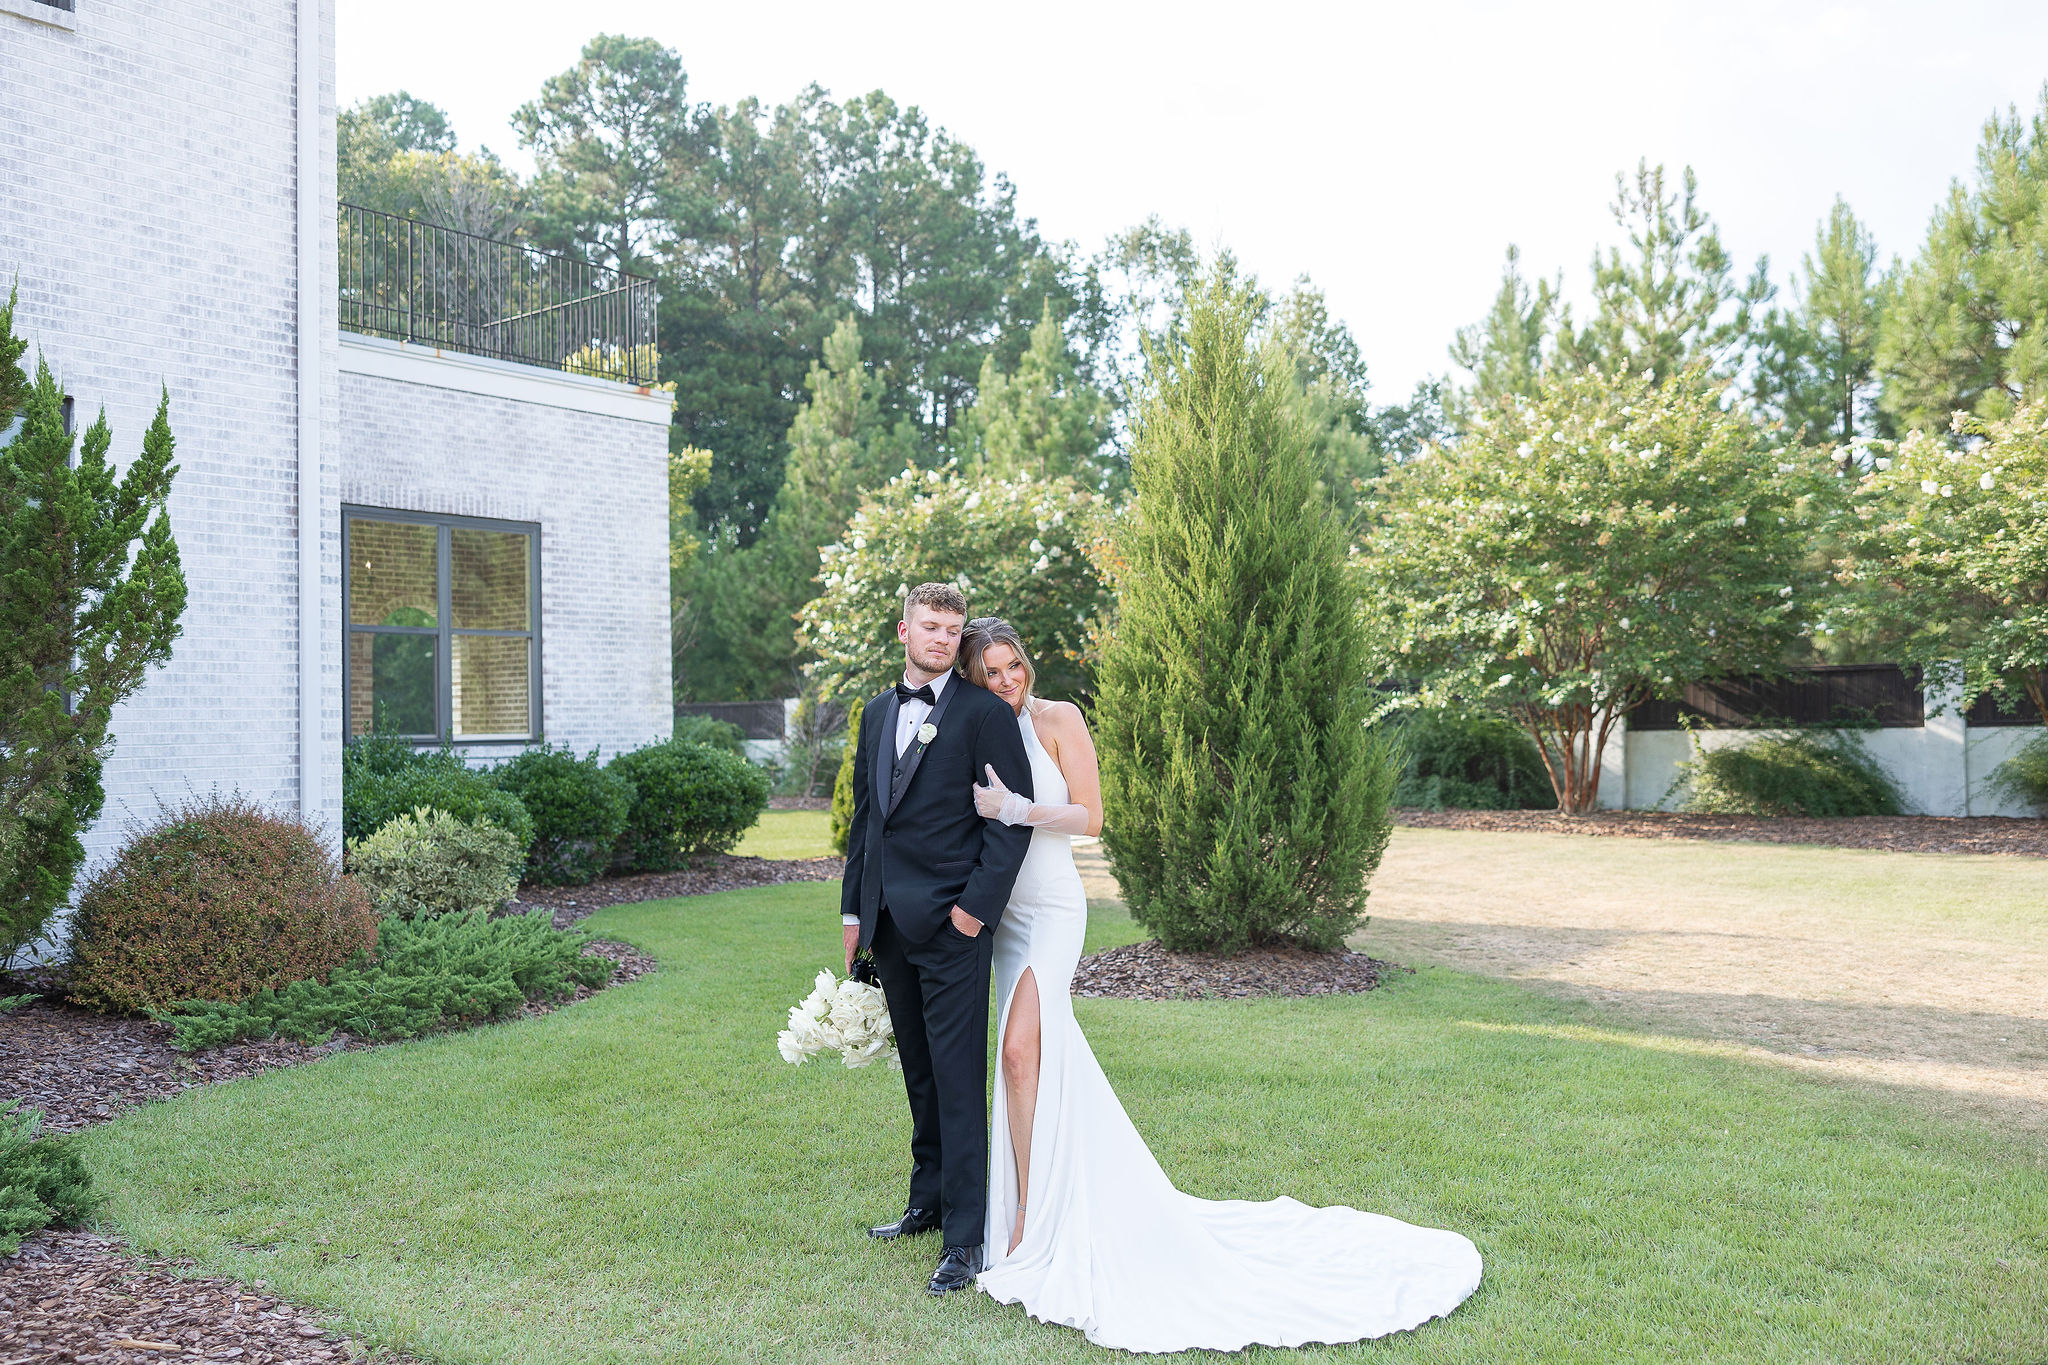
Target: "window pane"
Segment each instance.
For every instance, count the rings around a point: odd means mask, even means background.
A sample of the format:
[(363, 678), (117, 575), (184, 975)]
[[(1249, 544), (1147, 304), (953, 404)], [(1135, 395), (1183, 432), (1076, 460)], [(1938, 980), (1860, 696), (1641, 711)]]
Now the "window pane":
[(452, 710), (455, 736), (494, 735), (526, 735), (531, 729), (528, 686), (529, 640), (519, 637), (485, 636), (456, 636), (453, 640)]
[(456, 526), (451, 531), (451, 586), (453, 625), (458, 629), (529, 630), (529, 535)]
[(436, 637), (427, 635), (350, 633), (349, 733), (351, 737), (372, 733), (433, 737), (437, 732), (434, 698)]
[(352, 625), (429, 626), (436, 625), (437, 589), (436, 556), (437, 529), (432, 526), (351, 518), (349, 525), (350, 589), (349, 619)]

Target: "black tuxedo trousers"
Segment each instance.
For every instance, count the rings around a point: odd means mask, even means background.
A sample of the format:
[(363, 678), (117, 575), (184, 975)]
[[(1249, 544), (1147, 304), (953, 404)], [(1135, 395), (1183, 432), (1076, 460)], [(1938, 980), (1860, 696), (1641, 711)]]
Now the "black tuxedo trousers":
[[(841, 910), (860, 919), (860, 942), (873, 950), (897, 1040), (912, 1119), (912, 1168), (908, 1207), (941, 1210), (946, 1245), (979, 1245), (984, 1239), (987, 1180), (987, 1050), (992, 938), (1032, 835), (1028, 826), (1008, 827), (978, 815), (971, 790), (989, 764), (1011, 790), (1031, 795), (1029, 760), (1014, 712), (991, 693), (957, 676), (949, 680), (927, 722), (937, 731), (927, 745), (914, 740), (900, 757), (894, 750), (899, 705), (892, 688), (864, 706), (854, 770), (854, 798)], [(985, 927), (972, 937), (953, 926), (949, 913), (956, 904)]]

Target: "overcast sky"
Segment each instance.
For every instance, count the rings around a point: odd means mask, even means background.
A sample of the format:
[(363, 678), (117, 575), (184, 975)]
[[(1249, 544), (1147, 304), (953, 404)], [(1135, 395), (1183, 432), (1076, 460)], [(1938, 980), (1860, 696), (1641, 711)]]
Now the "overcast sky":
[(1107, 235), (1154, 212), (1209, 247), (1228, 246), (1269, 285), (1309, 272), (1359, 338), (1380, 402), (1398, 400), (1418, 378), (1447, 371), (1450, 334), (1486, 311), (1510, 241), (1535, 273), (1563, 271), (1568, 294), (1583, 295), (1591, 248), (1620, 240), (1608, 212), (1615, 172), (1644, 158), (1698, 171), (1702, 201), (1743, 270), (1766, 251), (1781, 286), (1837, 193), (1874, 229), (1883, 256), (1912, 253), (1950, 179), (1967, 175), (1985, 117), (2014, 103), (2031, 113), (2048, 70), (2048, 6), (2037, 3), (1627, 3), (1143, 4), (1109, 0), (1043, 0), (1031, 5), (780, 3), (746, 5), (542, 0), (339, 0), (339, 92), (344, 103), (402, 87), (449, 110), (465, 146), (487, 145), (526, 170), (507, 117), (600, 30), (657, 38), (681, 53), (693, 101), (784, 100), (814, 80), (841, 97), (880, 88), (972, 145), (992, 171), (1007, 172), (1044, 235), (1095, 249)]

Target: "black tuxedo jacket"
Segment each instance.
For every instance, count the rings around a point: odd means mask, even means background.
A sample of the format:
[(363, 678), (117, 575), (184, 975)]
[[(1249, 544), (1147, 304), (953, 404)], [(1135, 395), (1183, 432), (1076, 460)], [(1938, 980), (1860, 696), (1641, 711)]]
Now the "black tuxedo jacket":
[(893, 687), (870, 700), (863, 709), (854, 770), (854, 801), (842, 895), (842, 913), (860, 917), (860, 945), (871, 943), (880, 907), (886, 905), (905, 940), (921, 944), (940, 931), (955, 904), (993, 932), (1001, 917), (1032, 835), (1030, 826), (1006, 826), (977, 814), (971, 787), (985, 780), (983, 765), (992, 765), (1010, 791), (1032, 795), (1030, 764), (1015, 713), (992, 693), (957, 675), (948, 680), (928, 720), (938, 731), (927, 746), (913, 737), (899, 762), (894, 747), (900, 706)]

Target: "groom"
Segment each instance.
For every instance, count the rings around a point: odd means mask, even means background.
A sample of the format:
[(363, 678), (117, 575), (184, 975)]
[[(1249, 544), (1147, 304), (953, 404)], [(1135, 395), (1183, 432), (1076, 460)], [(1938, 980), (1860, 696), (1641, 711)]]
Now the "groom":
[(891, 1239), (943, 1227), (943, 1256), (928, 1288), (934, 1295), (964, 1289), (982, 1269), (988, 1159), (987, 1046), (993, 932), (1006, 904), (1033, 831), (981, 818), (972, 793), (988, 764), (1012, 791), (1031, 796), (1030, 764), (1015, 715), (999, 698), (954, 673), (968, 603), (953, 585), (926, 582), (909, 591), (897, 630), (906, 652), (903, 682), (865, 703), (853, 773), (854, 799), (842, 893), (844, 945), (849, 966), (858, 947), (871, 947), (892, 1020), (912, 1116), (912, 1170), (907, 1208), (899, 1221), (870, 1229), (870, 1236)]

